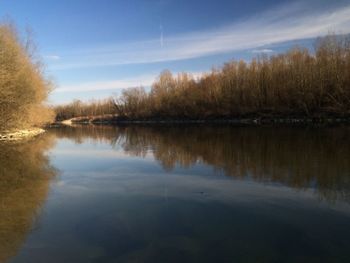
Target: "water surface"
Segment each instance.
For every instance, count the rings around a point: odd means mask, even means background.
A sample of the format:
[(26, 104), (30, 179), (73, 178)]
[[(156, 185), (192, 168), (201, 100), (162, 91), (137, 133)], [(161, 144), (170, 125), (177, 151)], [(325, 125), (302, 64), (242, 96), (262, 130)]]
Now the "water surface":
[(204, 126), (130, 126), (122, 127), (100, 126), (54, 128), (41, 137), (26, 143), (0, 145), (0, 262), (237, 262), (350, 262), (350, 153), (349, 128), (343, 127), (329, 128), (210, 127)]

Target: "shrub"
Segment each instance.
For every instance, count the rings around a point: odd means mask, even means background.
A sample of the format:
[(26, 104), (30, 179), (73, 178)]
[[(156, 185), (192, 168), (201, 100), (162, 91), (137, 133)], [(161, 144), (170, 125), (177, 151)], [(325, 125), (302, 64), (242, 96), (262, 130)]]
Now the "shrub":
[(6, 24), (0, 24), (0, 117), (0, 131), (26, 128), (34, 126), (40, 126), (47, 122), (52, 121), (53, 113), (45, 103), (51, 88), (50, 82), (44, 76), (41, 64), (33, 59), (33, 55), (30, 51), (30, 47), (29, 42), (22, 44), (13, 26)]

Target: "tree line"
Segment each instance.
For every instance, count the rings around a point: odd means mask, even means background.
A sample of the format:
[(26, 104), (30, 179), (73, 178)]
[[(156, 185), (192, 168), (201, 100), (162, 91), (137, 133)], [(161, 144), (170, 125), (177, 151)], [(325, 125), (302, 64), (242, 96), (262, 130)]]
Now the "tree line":
[(42, 64), (36, 55), (34, 45), (30, 37), (24, 40), (20, 38), (14, 26), (9, 23), (0, 23), (0, 117), (0, 132), (4, 131), (20, 129), (35, 126), (40, 126), (52, 120), (54, 116), (54, 112), (47, 106), (46, 101), (52, 86), (49, 80), (44, 76), (44, 72)]
[(88, 102), (83, 102), (79, 100), (75, 100), (68, 104), (55, 106), (54, 109), (56, 113), (56, 120), (59, 121), (70, 119), (76, 117), (80, 117), (99, 116), (109, 114), (116, 114), (115, 100), (111, 97), (106, 99), (100, 100), (92, 100)]
[(316, 41), (314, 53), (305, 48), (295, 47), (284, 53), (270, 56), (262, 55), (247, 62), (242, 60), (225, 63), (221, 68), (214, 69), (198, 78), (194, 78), (191, 74), (185, 73), (174, 75), (168, 70), (163, 71), (155, 81), (148, 92), (142, 87), (129, 88), (122, 91), (120, 96), (101, 101), (88, 104), (74, 102), (68, 105), (55, 108), (58, 118), (100, 114), (117, 114), (120, 118), (145, 120), (150, 119), (198, 119), (272, 116), (285, 117), (320, 117), (327, 116), (348, 117), (350, 112), (350, 36), (329, 35)]

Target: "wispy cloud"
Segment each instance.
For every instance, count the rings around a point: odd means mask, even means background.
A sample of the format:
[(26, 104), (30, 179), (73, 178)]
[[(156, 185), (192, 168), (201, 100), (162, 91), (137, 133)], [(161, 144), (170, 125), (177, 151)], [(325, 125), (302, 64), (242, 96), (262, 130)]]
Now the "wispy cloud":
[(60, 56), (56, 55), (45, 55), (44, 58), (50, 60), (59, 60), (62, 58)]
[[(133, 87), (140, 87), (138, 86), (148, 87), (152, 85), (152, 84), (157, 78), (159, 74), (149, 74), (141, 75), (130, 78), (119, 79), (104, 81), (88, 82), (75, 84), (65, 85), (60, 85), (56, 90), (55, 88), (54, 93), (63, 93), (61, 92), (69, 93), (80, 92), (93, 91), (112, 90), (116, 92), (126, 88)], [(190, 72), (190, 75), (195, 79), (206, 73), (198, 72)], [(174, 73), (175, 76), (178, 73)]]
[[(304, 1), (282, 6), (217, 29), (189, 33), (163, 38), (162, 27), (160, 39), (148, 40), (140, 42), (110, 45), (84, 49), (67, 52), (65, 62), (61, 61), (57, 61), (51, 64), (51, 68), (57, 70), (77, 68), (132, 64), (150, 63), (189, 59), (241, 50), (258, 49), (264, 46), (289, 41), (308, 38), (312, 38), (324, 35), (330, 32), (341, 33), (350, 33), (350, 4), (339, 6), (334, 6), (326, 10), (314, 9), (309, 5), (310, 1)], [(159, 48), (159, 40), (163, 48)]]
[(115, 91), (130, 87), (145, 86), (150, 86), (153, 82), (157, 76), (156, 74), (152, 74), (148, 75), (142, 75), (127, 79), (119, 79), (115, 80), (103, 81), (90, 82), (68, 85), (62, 85), (53, 92), (78, 92), (87, 91), (110, 90), (115, 90)]
[(270, 53), (275, 52), (271, 49), (256, 49), (252, 50), (252, 53)]

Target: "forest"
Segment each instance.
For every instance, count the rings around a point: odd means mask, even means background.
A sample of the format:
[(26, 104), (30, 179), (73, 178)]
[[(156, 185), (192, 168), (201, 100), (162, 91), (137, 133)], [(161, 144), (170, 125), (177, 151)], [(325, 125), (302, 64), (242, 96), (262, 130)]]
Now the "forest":
[(315, 42), (313, 51), (299, 47), (293, 48), (284, 53), (270, 56), (262, 55), (247, 62), (242, 60), (226, 62), (221, 68), (216, 68), (198, 78), (184, 72), (174, 76), (170, 71), (166, 70), (161, 73), (148, 91), (143, 87), (134, 87), (123, 90), (120, 96), (90, 103), (74, 102), (67, 105), (62, 105), (55, 108), (57, 119), (66, 119), (80, 116), (114, 114), (120, 119), (141, 120), (223, 119), (248, 117), (310, 117), (314, 118), (331, 117), (348, 118), (350, 111), (350, 37), (346, 35), (329, 35), (319, 39)]

